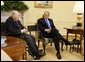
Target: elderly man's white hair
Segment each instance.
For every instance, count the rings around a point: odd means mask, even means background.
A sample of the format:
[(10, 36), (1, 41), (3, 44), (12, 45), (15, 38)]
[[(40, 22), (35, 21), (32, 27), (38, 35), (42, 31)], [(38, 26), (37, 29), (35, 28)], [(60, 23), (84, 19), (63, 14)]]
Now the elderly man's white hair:
[(13, 10), (12, 12), (11, 10), (10, 17), (16, 16), (15, 15), (19, 14), (19, 12), (15, 10)]

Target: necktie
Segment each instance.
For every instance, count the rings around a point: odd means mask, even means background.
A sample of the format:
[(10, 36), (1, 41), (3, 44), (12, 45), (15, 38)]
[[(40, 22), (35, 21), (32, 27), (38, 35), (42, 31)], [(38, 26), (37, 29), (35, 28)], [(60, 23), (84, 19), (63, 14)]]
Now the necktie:
[(50, 23), (49, 23), (48, 19), (46, 19), (46, 23), (47, 23), (49, 29), (51, 29)]

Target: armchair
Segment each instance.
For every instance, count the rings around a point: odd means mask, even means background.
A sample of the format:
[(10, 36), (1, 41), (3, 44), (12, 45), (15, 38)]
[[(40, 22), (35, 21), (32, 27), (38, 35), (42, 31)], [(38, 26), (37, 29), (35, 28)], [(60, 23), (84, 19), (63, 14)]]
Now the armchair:
[(1, 36), (6, 36), (6, 26), (5, 22), (1, 22)]
[[(52, 45), (52, 41), (53, 43), (52, 38), (44, 38), (41, 31), (39, 29), (38, 23), (37, 25), (38, 37), (38, 49), (39, 47), (40, 41), (42, 41), (43, 48), (44, 52), (44, 54), (46, 54), (45, 49), (46, 49), (46, 45), (49, 43), (51, 43), (50, 46), (52, 46)], [(61, 51), (63, 51), (63, 41), (61, 41)]]

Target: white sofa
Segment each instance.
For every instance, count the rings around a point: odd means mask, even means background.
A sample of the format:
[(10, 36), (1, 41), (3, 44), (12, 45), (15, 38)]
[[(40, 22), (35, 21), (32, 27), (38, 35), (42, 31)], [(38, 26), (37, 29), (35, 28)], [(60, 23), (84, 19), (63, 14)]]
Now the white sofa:
[(1, 49), (1, 61), (13, 61), (6, 53), (5, 51)]

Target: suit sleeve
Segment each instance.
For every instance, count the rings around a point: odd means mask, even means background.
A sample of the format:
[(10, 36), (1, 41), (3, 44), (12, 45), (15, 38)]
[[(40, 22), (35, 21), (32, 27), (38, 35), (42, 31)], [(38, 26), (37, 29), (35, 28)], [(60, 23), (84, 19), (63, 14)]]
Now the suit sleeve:
[(6, 24), (7, 28), (7, 31), (8, 29), (11, 33), (16, 34), (21, 34), (21, 31), (20, 30), (15, 28), (10, 20), (7, 20)]
[(60, 31), (58, 29), (57, 30), (54, 24), (52, 19), (51, 18), (52, 22), (52, 30), (56, 29), (56, 30)]
[(25, 27), (21, 24), (20, 20), (19, 22), (23, 30)]
[(40, 19), (38, 19), (38, 22), (37, 20), (39, 30), (42, 30), (40, 31), (45, 32), (45, 29), (42, 25), (42, 23)]

